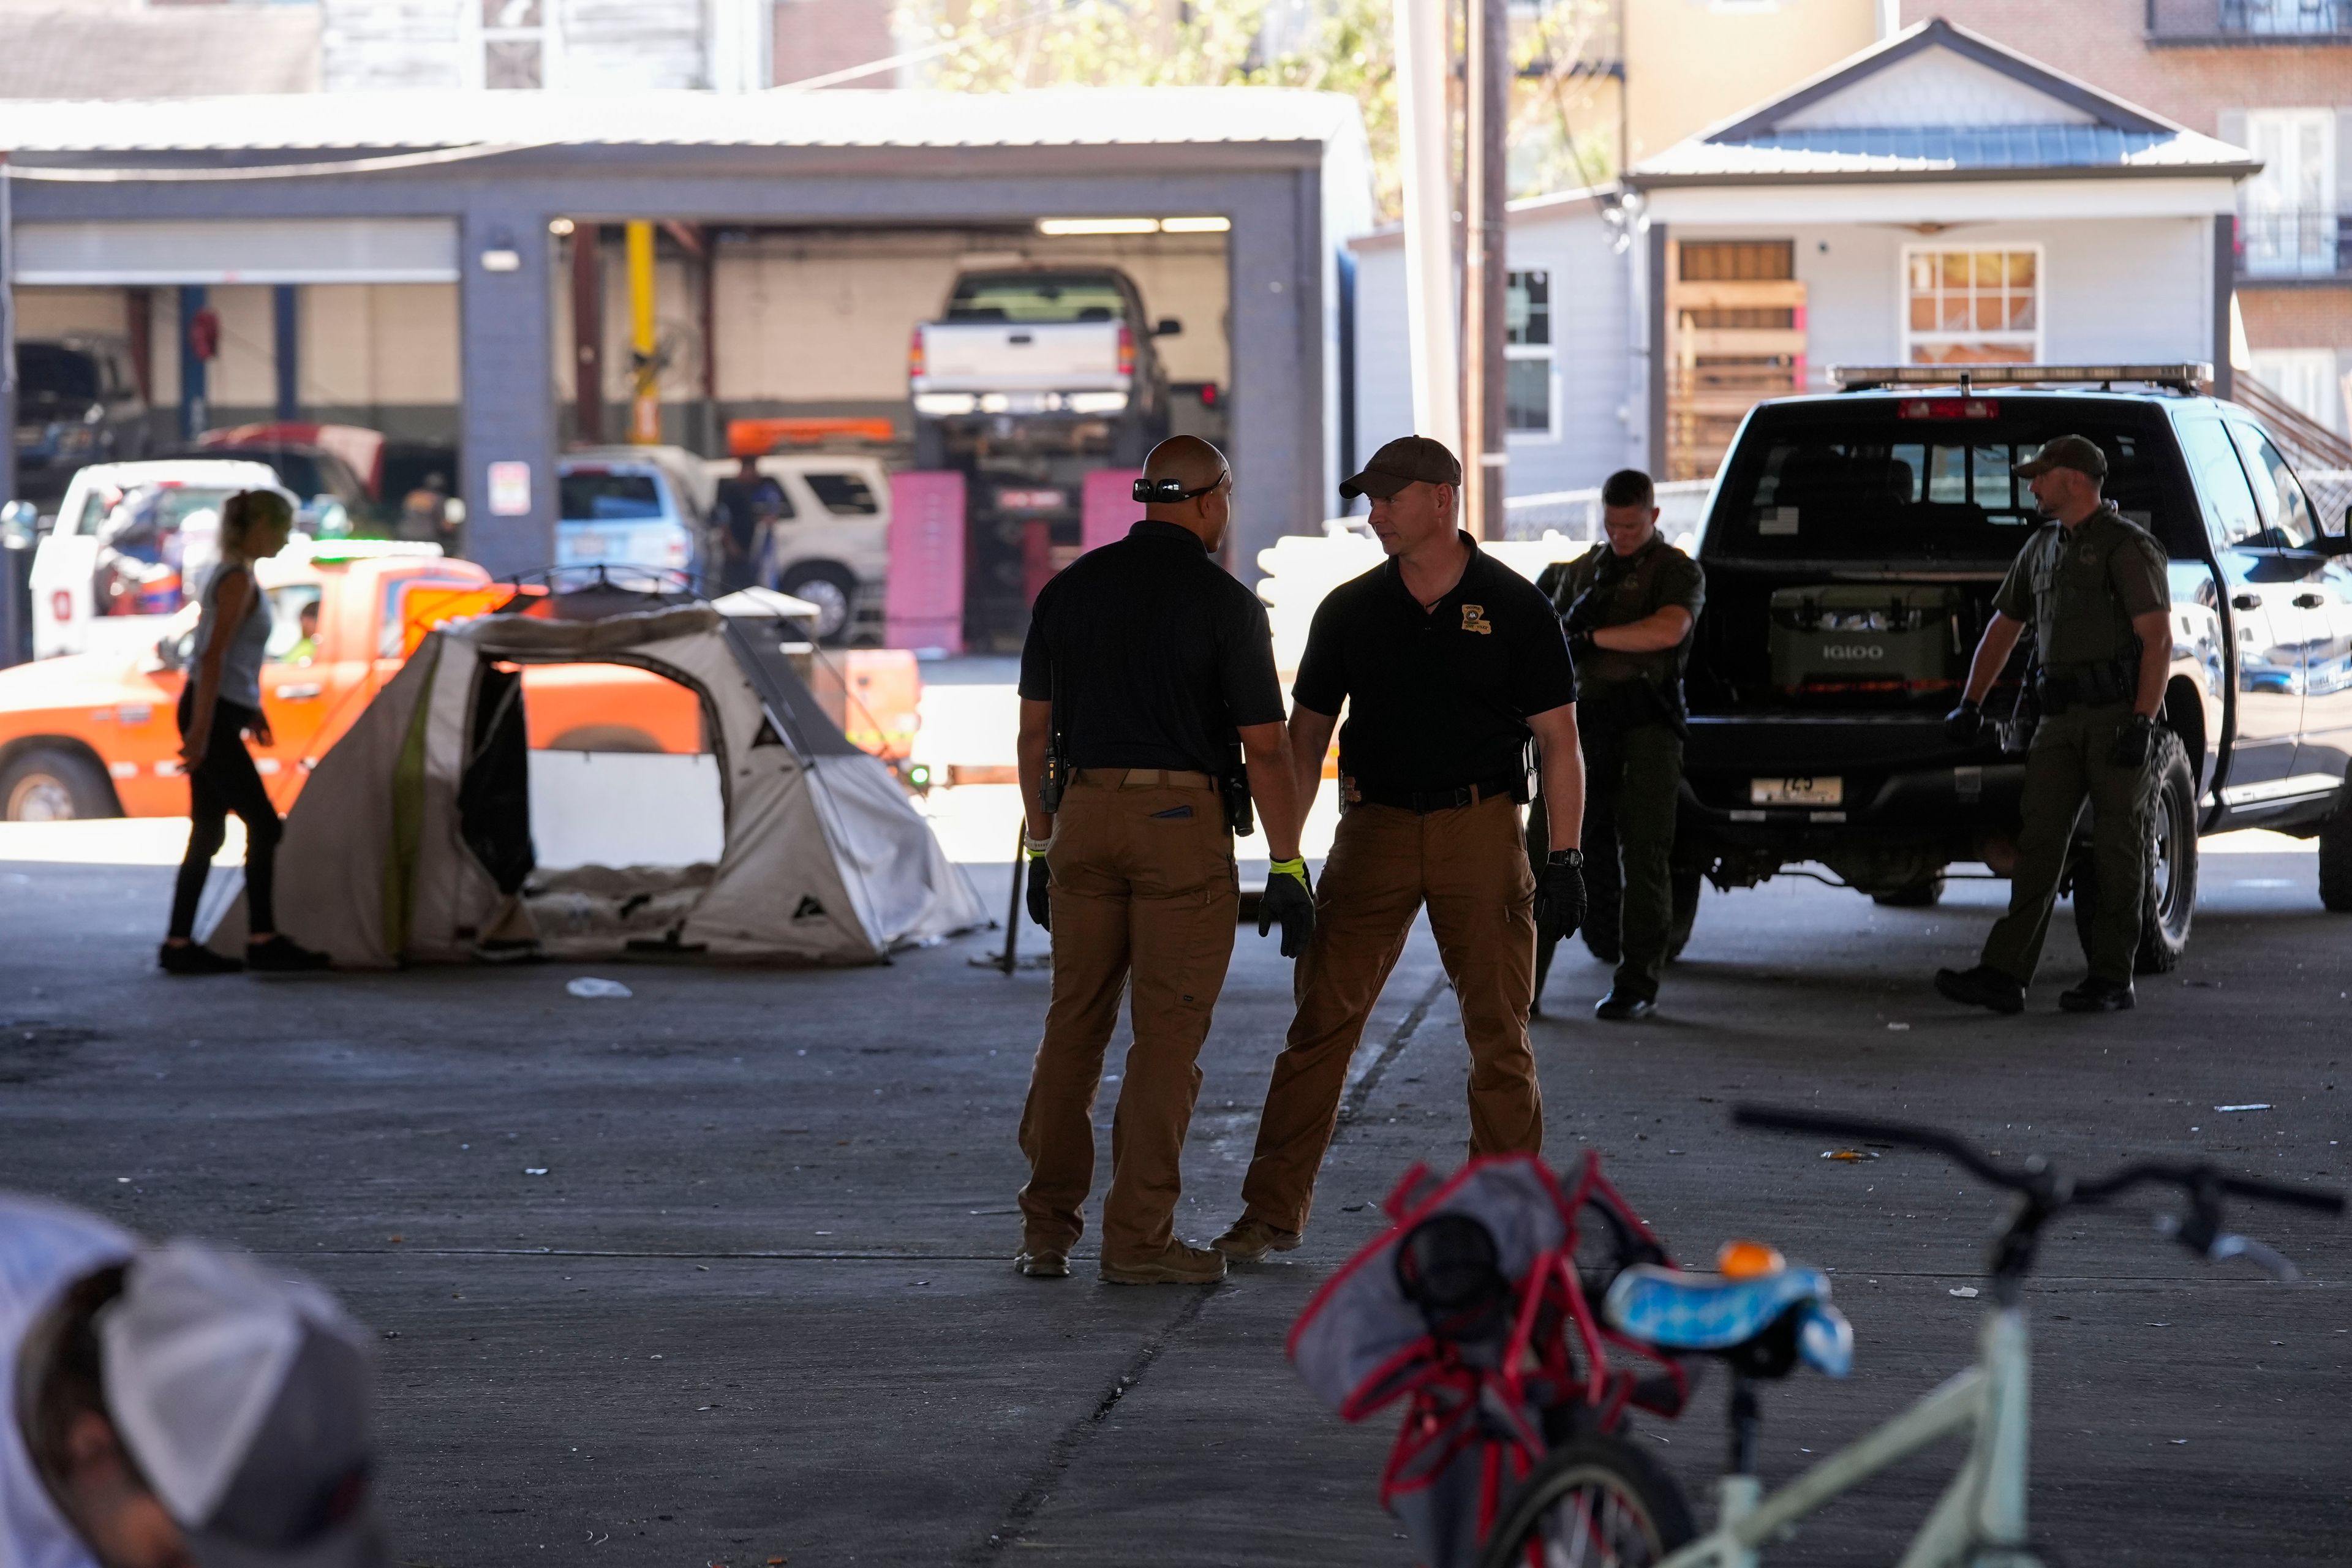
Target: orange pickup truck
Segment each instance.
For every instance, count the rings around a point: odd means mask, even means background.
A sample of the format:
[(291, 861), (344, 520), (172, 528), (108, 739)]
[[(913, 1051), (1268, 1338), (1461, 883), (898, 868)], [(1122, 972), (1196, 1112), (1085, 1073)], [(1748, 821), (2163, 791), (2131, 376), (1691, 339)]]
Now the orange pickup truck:
[[(442, 557), (321, 545), (310, 558), (264, 560), (256, 572), (274, 615), (260, 687), (276, 744), (257, 752), (257, 764), (281, 812), (290, 805), (315, 762), (340, 738), (434, 623), (488, 609), (505, 597), (478, 565)], [(189, 809), (173, 710), (184, 684), (184, 648), (194, 631), (193, 605), (150, 653), (135, 658), (93, 654), (56, 658), (0, 671), (0, 820), (48, 820), (115, 816), (184, 816)], [(530, 747), (541, 749), (693, 752), (704, 750), (700, 706), (689, 690), (647, 671), (601, 664), (534, 668), (525, 673)]]

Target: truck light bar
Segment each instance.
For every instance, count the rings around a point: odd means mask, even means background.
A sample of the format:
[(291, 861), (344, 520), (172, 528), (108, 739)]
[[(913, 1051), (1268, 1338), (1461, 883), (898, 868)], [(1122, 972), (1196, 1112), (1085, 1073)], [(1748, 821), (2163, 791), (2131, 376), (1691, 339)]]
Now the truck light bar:
[(1831, 365), (1829, 379), (1843, 391), (1852, 392), (1888, 387), (1957, 386), (1965, 394), (1970, 387), (2093, 384), (2116, 383), (2151, 384), (2183, 393), (2197, 394), (2213, 382), (2213, 366), (2209, 363), (2051, 365), (2010, 363), (1866, 366)]

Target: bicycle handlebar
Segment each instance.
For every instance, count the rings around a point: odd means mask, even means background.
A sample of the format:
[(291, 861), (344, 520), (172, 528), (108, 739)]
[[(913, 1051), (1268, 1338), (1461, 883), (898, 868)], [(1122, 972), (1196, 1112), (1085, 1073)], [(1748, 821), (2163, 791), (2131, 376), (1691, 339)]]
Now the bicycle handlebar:
[(1743, 1103), (1733, 1110), (1734, 1124), (1744, 1128), (1818, 1134), (1905, 1145), (1940, 1153), (1992, 1185), (2030, 1194), (2053, 1205), (2103, 1202), (2132, 1187), (2151, 1183), (2169, 1184), (2193, 1194), (2201, 1189), (2337, 1215), (2344, 1214), (2347, 1202), (2342, 1191), (2298, 1187), (2221, 1172), (2207, 1164), (2148, 1160), (2134, 1161), (2102, 1177), (2060, 1187), (2045, 1169), (2004, 1166), (1955, 1133), (1922, 1125)]

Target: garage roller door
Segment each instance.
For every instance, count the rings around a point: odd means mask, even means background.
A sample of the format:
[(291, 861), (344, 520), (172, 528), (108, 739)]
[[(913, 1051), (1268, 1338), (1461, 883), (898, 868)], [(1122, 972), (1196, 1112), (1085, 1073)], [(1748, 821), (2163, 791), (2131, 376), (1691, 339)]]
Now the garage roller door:
[(115, 286), (157, 285), (452, 282), (459, 278), (457, 224), (451, 218), (292, 219), (230, 223), (205, 221), (31, 222), (16, 225), (13, 281), (18, 285)]

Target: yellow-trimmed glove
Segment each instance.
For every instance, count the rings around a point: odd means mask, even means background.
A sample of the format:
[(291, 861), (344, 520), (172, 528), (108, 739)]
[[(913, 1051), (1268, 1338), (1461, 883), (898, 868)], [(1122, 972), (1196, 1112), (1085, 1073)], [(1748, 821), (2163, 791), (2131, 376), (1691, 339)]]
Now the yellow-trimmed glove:
[(1317, 910), (1304, 858), (1273, 861), (1259, 904), (1258, 931), (1261, 937), (1269, 933), (1276, 921), (1281, 925), (1280, 952), (1285, 958), (1296, 958), (1305, 952), (1314, 929)]

